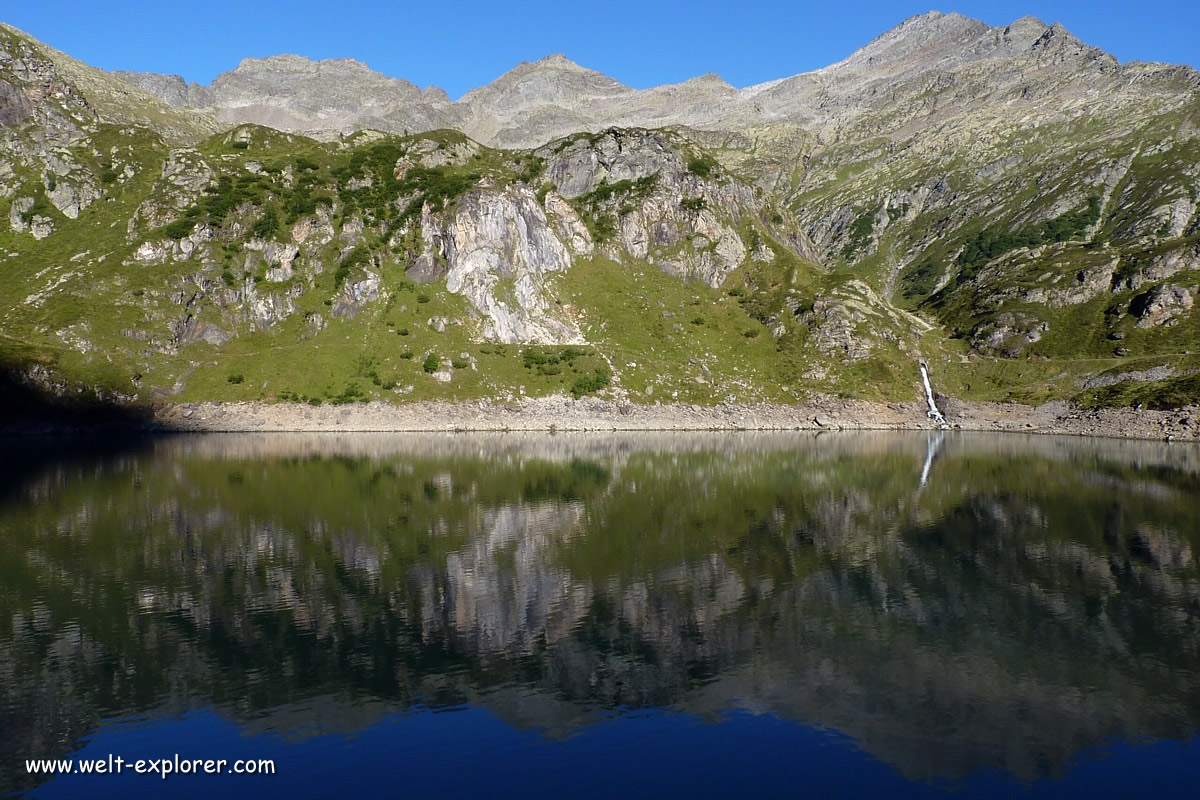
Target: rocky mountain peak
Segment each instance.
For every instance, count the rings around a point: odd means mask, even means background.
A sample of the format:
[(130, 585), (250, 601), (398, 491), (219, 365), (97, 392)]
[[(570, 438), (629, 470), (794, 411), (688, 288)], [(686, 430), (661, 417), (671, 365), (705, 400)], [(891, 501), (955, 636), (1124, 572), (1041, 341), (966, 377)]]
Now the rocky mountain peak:
[(590, 71), (570, 59), (564, 53), (552, 53), (531, 63), (534, 65), (540, 65), (562, 69), (567, 69), (585, 72)]
[(280, 54), (260, 58), (254, 57), (243, 59), (233, 73), (276, 73), (281, 72), (305, 75), (316, 75), (324, 72), (345, 73), (355, 73), (361, 75), (368, 75), (386, 79), (387, 77), (370, 69), (368, 65), (353, 58), (313, 59), (301, 55), (291, 54)]
[(956, 14), (945, 14), (935, 11), (910, 18), (875, 39), (843, 61), (817, 72), (828, 72), (866, 69), (877, 70), (886, 65), (898, 65), (908, 71), (912, 68), (951, 58), (959, 58), (962, 51), (991, 29), (986, 23)]
[(736, 91), (736, 89), (716, 73), (711, 72), (692, 78), (684, 82), (681, 86), (689, 86), (700, 87), (702, 86), (715, 88), (721, 90)]
[(575, 101), (627, 93), (631, 89), (598, 71), (585, 68), (560, 54), (554, 54), (533, 62), (524, 62), (503, 74), (490, 84), (468, 92), (459, 102), (468, 105), (489, 102), (502, 99), (524, 103), (535, 103), (559, 101)]
[[(289, 54), (283, 54), (260, 58), (248, 58), (243, 60), (236, 69), (218, 76), (212, 84), (212, 90), (219, 92), (223, 86), (240, 84), (277, 83), (284, 81), (317, 81), (317, 91), (331, 90), (332, 86), (321, 82), (339, 80), (350, 80), (355, 82), (350, 88), (365, 86), (386, 86), (393, 90), (401, 89), (413, 93), (419, 93), (419, 89), (407, 80), (387, 76), (372, 70), (365, 63), (349, 58), (314, 60), (304, 56)], [(303, 92), (308, 88), (305, 84), (289, 84), (288, 88)]]

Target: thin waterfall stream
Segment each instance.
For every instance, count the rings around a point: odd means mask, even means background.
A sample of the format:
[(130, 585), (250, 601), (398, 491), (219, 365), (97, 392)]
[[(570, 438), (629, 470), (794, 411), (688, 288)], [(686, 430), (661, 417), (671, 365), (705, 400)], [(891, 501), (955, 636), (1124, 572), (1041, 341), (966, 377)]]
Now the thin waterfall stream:
[(949, 428), (949, 425), (945, 418), (936, 405), (927, 367), (924, 361), (920, 361), (920, 367), (924, 389), (929, 409), (926, 416), (938, 423), (941, 428)]

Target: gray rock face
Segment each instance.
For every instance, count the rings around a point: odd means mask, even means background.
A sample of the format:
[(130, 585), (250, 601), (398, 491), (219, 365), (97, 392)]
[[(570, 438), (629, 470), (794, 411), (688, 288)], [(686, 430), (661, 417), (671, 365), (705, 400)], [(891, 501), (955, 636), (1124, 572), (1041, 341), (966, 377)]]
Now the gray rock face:
[(476, 191), (462, 198), (451, 222), (439, 238), (446, 243), (447, 264), (446, 285), (449, 291), (465, 296), (484, 317), (484, 337), (504, 342), (544, 342), (562, 343), (581, 342), (582, 338), (575, 324), (551, 310), (553, 303), (545, 283), (552, 273), (566, 271), (571, 265), (571, 257), (566, 247), (552, 231), (548, 220), (532, 191), (524, 187), (511, 187), (501, 192)]
[(73, 180), (65, 178), (56, 179), (52, 188), (47, 189), (46, 194), (50, 202), (65, 216), (70, 219), (77, 219), (82, 211), (88, 207), (102, 195), (99, 188), (91, 183), (89, 179), (81, 175), (75, 175)]
[[(418, 219), (392, 236), (391, 245), (396, 248), (417, 232), (420, 243), (406, 265), (407, 277), (422, 284), (445, 280), (447, 289), (468, 299), (482, 319), (481, 336), (502, 342), (577, 343), (584, 341), (577, 324), (555, 298), (551, 278), (571, 268), (574, 258), (601, 251), (614, 259), (646, 261), (669, 273), (719, 287), (730, 272), (747, 261), (747, 248), (736, 229), (745, 214), (761, 218), (762, 204), (750, 186), (725, 174), (696, 175), (688, 170), (684, 140), (656, 132), (613, 130), (538, 151), (545, 164), (546, 189), (542, 203), (530, 187), (516, 182), (500, 190), (485, 180), (445, 211), (433, 212), (427, 203)], [(793, 219), (779, 214), (778, 240), (804, 242)], [(582, 216), (608, 234), (598, 243)]]
[(380, 280), (379, 275), (367, 269), (364, 279), (347, 283), (335, 300), (332, 315), (336, 317), (352, 319), (360, 313), (366, 305), (378, 299), (380, 294)]
[(188, 83), (181, 76), (142, 72), (114, 71), (115, 76), (153, 95), (172, 107), (205, 107), (213, 104), (213, 96), (211, 90), (196, 83)]
[(1194, 304), (1194, 300), (1187, 288), (1168, 283), (1156, 287), (1134, 299), (1130, 310), (1139, 318), (1137, 328), (1150, 328), (1177, 323), (1176, 318), (1190, 312)]
[(1004, 312), (982, 323), (971, 332), (970, 339), (973, 346), (980, 350), (1014, 358), (1022, 355), (1026, 347), (1040, 340), (1049, 330), (1049, 324), (1029, 314)]
[(112, 73), (117, 77), (153, 95), (163, 102), (175, 108), (201, 108), (212, 105), (212, 93), (207, 86), (203, 86), (197, 83), (188, 83), (179, 76), (167, 76), (153, 72), (127, 72), (119, 70)]
[(25, 94), (8, 82), (0, 80), (0, 128), (19, 126), (31, 117), (34, 109)]
[(23, 233), (29, 231), (30, 221), (30, 213), (35, 202), (33, 197), (18, 197), (12, 203), (10, 207), (9, 218), (11, 229), (16, 233)]
[(290, 54), (260, 59), (246, 59), (236, 69), (218, 76), (210, 87), (184, 84), (182, 78), (141, 73), (123, 77), (172, 105), (212, 109), (223, 122), (259, 124), (295, 132), (334, 133), (370, 128), (402, 133), (454, 126), (449, 99), (441, 91), (423, 92), (407, 81), (388, 78), (351, 59), (316, 61)]
[(232, 340), (232, 335), (212, 323), (202, 322), (193, 318), (186, 321), (176, 333), (178, 344), (183, 345), (205, 342), (215, 346), (223, 346)]
[[(614, 129), (537, 151), (546, 161), (546, 176), (557, 189), (556, 195), (547, 195), (547, 207), (556, 213), (558, 228), (575, 253), (587, 254), (598, 246), (614, 258), (627, 256), (652, 262), (669, 273), (719, 287), (729, 273), (747, 260), (746, 246), (735, 227), (747, 214), (759, 219), (778, 239), (793, 246), (799, 255), (812, 259), (814, 250), (789, 215), (780, 214), (778, 224), (763, 212), (763, 203), (753, 188), (722, 173), (719, 168), (704, 178), (689, 170), (685, 141), (658, 132)], [(614, 229), (611, 240), (595, 244), (575, 212), (567, 208), (572, 199), (597, 221), (607, 219)]]

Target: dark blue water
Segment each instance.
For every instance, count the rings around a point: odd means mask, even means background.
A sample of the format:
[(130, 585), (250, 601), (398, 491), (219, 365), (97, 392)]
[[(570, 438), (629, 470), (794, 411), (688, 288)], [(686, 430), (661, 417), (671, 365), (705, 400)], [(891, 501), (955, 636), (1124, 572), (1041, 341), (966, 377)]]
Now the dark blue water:
[[(717, 797), (1189, 797), (1200, 782), (1200, 449), (1165, 445), (1047, 438), (867, 434), (830, 436), (238, 437), (177, 438), (79, 451), (43, 442), (23, 444), (0, 482), (0, 788), (41, 797), (164, 796)], [(171, 759), (271, 760), (268, 775), (30, 775), (25, 759)]]

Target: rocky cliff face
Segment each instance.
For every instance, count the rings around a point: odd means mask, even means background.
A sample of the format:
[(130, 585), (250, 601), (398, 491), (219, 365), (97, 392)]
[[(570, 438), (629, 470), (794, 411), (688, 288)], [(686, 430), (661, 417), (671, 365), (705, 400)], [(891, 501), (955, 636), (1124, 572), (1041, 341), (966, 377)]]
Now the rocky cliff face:
[[(1029, 17), (997, 28), (953, 14), (915, 17), (828, 68), (740, 90), (711, 75), (674, 85), (637, 91), (557, 55), (521, 66), (459, 100), (375, 73), (352, 59), (314, 62), (294, 55), (248, 60), (204, 88), (170, 76), (99, 73), (6, 28), (0, 58), (0, 220), (6, 220), (0, 256), (18, 266), (2, 297), (19, 336), (9, 360), (42, 359), (121, 386), (122, 394), (358, 399), (394, 392), (414, 397), (599, 390), (634, 399), (793, 398), (812, 390), (902, 398), (920, 390), (914, 363), (924, 357), (944, 390), (994, 399), (1100, 398), (1089, 390), (1118, 375), (1192, 374), (1198, 316), (1200, 213), (1200, 79), (1190, 68), (1121, 63), (1057, 27)], [(282, 347), (328, 352), (328, 381), (273, 362)], [(1126, 382), (1106, 400), (1189, 396), (1193, 388)], [(255, 383), (223, 361), (242, 347), (251, 354)], [(1128, 358), (1170, 360), (1127, 370)], [(508, 345), (567, 347), (560, 355)], [(84, 312), (114, 308), (105, 325)], [(1044, 366), (1009, 369), (1014, 359)]]

